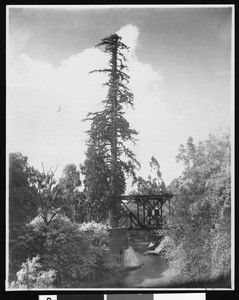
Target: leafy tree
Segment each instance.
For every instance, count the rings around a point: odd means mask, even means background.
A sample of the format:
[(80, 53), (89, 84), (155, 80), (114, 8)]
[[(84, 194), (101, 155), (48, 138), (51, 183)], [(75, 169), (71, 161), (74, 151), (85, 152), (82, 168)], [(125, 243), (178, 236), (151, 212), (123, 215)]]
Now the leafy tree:
[(53, 219), (67, 204), (59, 205), (58, 197), (60, 190), (63, 184), (63, 182), (61, 179), (58, 184), (55, 178), (55, 173), (57, 168), (53, 171), (50, 169), (45, 171), (43, 164), (42, 165), (43, 171), (41, 172), (31, 166), (29, 169), (30, 170), (29, 181), (30, 191), (36, 195), (35, 200), (37, 204), (38, 213), (44, 221), (46, 225), (49, 225)]
[(210, 135), (208, 139), (195, 145), (193, 139), (189, 138), (186, 146), (181, 145), (177, 159), (186, 165), (182, 176), (172, 182), (170, 188), (173, 194), (177, 195), (174, 202), (173, 219), (168, 234), (175, 240), (175, 246), (167, 255), (174, 273), (178, 270), (177, 280), (182, 281), (197, 280), (207, 280), (230, 274), (231, 230), (230, 226), (231, 214), (231, 194), (230, 145), (230, 133), (224, 132), (218, 134)]
[(157, 160), (154, 156), (152, 156), (150, 162), (151, 171), (155, 171), (156, 172), (156, 176), (154, 177), (150, 175), (148, 176), (147, 180), (143, 178), (140, 176), (136, 178), (135, 182), (137, 185), (137, 190), (132, 192), (132, 194), (146, 195), (155, 194), (155, 195), (160, 194), (164, 192), (166, 192), (166, 187), (164, 182), (162, 178), (162, 174), (160, 170), (160, 166), (158, 161)]
[(78, 221), (79, 222), (84, 222), (86, 214), (85, 203), (85, 195), (78, 189), (81, 185), (80, 174), (80, 170), (79, 172), (74, 164), (67, 164), (63, 171), (63, 175), (59, 182), (60, 186), (61, 185), (57, 199), (59, 207), (62, 207), (62, 212), (74, 222)]
[(9, 205), (9, 209), (8, 213), (9, 217), (9, 222), (8, 226), (9, 230), (9, 278), (11, 279), (16, 272), (19, 268), (22, 262), (22, 251), (20, 238), (24, 233), (25, 229), (24, 228), (29, 221), (36, 216), (37, 212), (37, 204), (35, 201), (36, 194), (30, 189), (29, 180), (30, 172), (28, 162), (27, 163), (28, 158), (20, 153), (9, 153), (9, 195), (8, 201)]
[[(124, 71), (128, 69), (125, 64), (126, 59), (123, 52), (129, 50), (125, 44), (121, 42), (121, 38), (116, 34), (112, 34), (102, 40), (96, 47), (104, 46), (104, 51), (110, 55), (109, 64), (108, 68), (91, 71), (107, 74), (109, 79), (104, 85), (108, 88), (107, 96), (103, 103), (103, 110), (95, 113), (89, 113), (86, 119), (91, 121), (91, 127), (88, 132), (89, 136), (89, 149), (87, 153), (87, 159), (86, 168), (91, 167), (86, 172), (86, 179), (87, 189), (94, 185), (103, 183), (105, 195), (109, 202), (108, 205), (110, 213), (112, 216), (112, 226), (118, 226), (118, 216), (120, 208), (120, 204), (115, 201), (115, 197), (123, 193), (125, 189), (125, 174), (131, 175), (135, 176), (135, 169), (138, 164), (134, 154), (130, 149), (126, 147), (126, 141), (136, 142), (134, 136), (137, 135), (137, 131), (133, 130), (124, 116), (124, 107), (127, 106), (133, 107), (133, 95), (127, 86), (130, 77)], [(102, 181), (91, 175), (94, 168), (98, 168), (100, 164), (104, 166), (101, 173)], [(103, 198), (96, 200), (97, 194), (88, 200), (92, 202), (103, 200)]]
[(43, 171), (41, 172), (28, 164), (27, 158), (20, 153), (11, 153), (9, 163), (9, 223), (11, 229), (12, 227), (25, 224), (35, 217), (39, 213), (47, 224), (51, 220), (53, 213), (54, 215), (58, 212), (53, 212), (56, 208), (54, 205), (60, 189), (63, 184), (62, 180), (58, 185), (54, 177), (57, 169), (53, 172), (51, 169), (46, 172), (42, 163)]
[[(35, 254), (39, 254), (35, 246), (26, 248), (26, 240), (33, 240), (33, 234), (26, 225), (37, 216), (42, 219), (47, 227), (57, 215), (64, 213), (70, 217), (74, 221), (79, 220), (84, 222), (84, 199), (81, 192), (76, 189), (81, 184), (79, 174), (74, 165), (68, 165), (64, 170), (62, 178), (57, 182), (54, 177), (56, 171), (45, 170), (43, 165), (43, 172), (39, 171), (27, 163), (27, 157), (23, 156), (19, 153), (10, 154), (9, 177), (9, 280), (11, 281), (20, 267), (22, 261), (26, 260), (29, 255)], [(41, 248), (43, 240), (39, 235), (40, 245), (37, 241), (33, 244)]]
[(28, 158), (20, 153), (10, 153), (9, 158), (9, 227), (11, 232), (18, 229), (36, 215), (36, 203), (34, 202), (35, 194), (30, 192), (28, 179), (30, 175), (29, 172), (29, 166), (27, 160)]
[(83, 221), (84, 217), (84, 197), (83, 193), (79, 191), (79, 187), (81, 186), (80, 173), (74, 164), (69, 164), (64, 168), (62, 176), (58, 181), (55, 178), (55, 174), (57, 167), (53, 172), (51, 169), (47, 170), (43, 167), (42, 173), (33, 167), (30, 167), (29, 185), (32, 193), (36, 194), (35, 200), (37, 204), (38, 211), (38, 215), (43, 219), (46, 225), (50, 224), (57, 214), (65, 214), (70, 217), (74, 222), (77, 219)]

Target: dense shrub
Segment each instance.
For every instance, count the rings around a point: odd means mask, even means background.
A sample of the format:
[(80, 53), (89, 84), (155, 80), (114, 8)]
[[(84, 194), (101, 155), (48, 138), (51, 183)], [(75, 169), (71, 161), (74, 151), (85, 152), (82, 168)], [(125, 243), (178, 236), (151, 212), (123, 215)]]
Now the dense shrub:
[(44, 246), (45, 251), (42, 257), (43, 264), (47, 267), (57, 270), (57, 281), (56, 283), (62, 286), (67, 287), (73, 283), (79, 281), (79, 282), (92, 276), (94, 272), (94, 268), (96, 264), (95, 253), (96, 248), (92, 245), (90, 236), (84, 232), (79, 230), (77, 225), (69, 221), (57, 219), (53, 221), (47, 229), (47, 234)]
[(182, 176), (171, 184), (171, 190), (176, 196), (173, 204), (172, 219), (168, 233), (175, 242), (174, 246), (168, 249), (166, 256), (170, 263), (173, 276), (175, 281), (197, 281), (202, 280), (206, 281), (230, 274), (231, 258), (231, 229), (230, 225), (231, 219), (231, 180), (230, 157), (230, 136), (226, 133), (222, 133), (215, 135), (210, 135), (208, 139), (203, 142), (199, 142), (197, 146), (193, 143), (192, 137), (189, 139), (186, 147), (181, 146), (177, 159), (185, 164), (185, 169)]
[(40, 255), (40, 260), (43, 270), (52, 269), (57, 272), (56, 279), (54, 283), (56, 287), (82, 287), (88, 280), (97, 278), (103, 273), (113, 268), (114, 266), (111, 260), (109, 235), (106, 226), (92, 222), (88, 223), (79, 224), (71, 222), (68, 218), (59, 215), (52, 220), (48, 227), (38, 215), (28, 226), (28, 234), (23, 237), (25, 242), (26, 256), (31, 257), (35, 255)]
[(108, 231), (109, 227), (101, 223), (97, 223), (93, 221), (91, 222), (86, 222), (79, 225), (79, 230), (80, 230), (86, 233), (90, 236), (90, 239), (92, 244), (95, 248), (95, 267), (94, 269), (96, 277), (98, 274), (102, 273), (108, 269), (109, 269), (114, 266), (113, 265), (111, 266), (113, 263), (110, 256), (110, 252), (111, 242), (109, 237), (109, 233)]
[(12, 282), (11, 281), (10, 288), (15, 289), (28, 289), (47, 288), (51, 288), (56, 276), (56, 271), (55, 271), (51, 269), (47, 271), (42, 270), (42, 266), (41, 265), (38, 261), (40, 260), (39, 256), (37, 256), (32, 258), (32, 260), (27, 259), (25, 263), (22, 263), (22, 268), (17, 273), (17, 280)]
[(16, 272), (21, 268), (22, 262), (26, 261), (28, 258), (32, 258), (37, 255), (41, 255), (43, 251), (42, 245), (44, 244), (45, 238), (44, 232), (36, 231), (35, 232), (31, 226), (23, 226), (18, 229), (18, 236), (14, 239), (9, 239), (9, 279), (8, 277), (9, 282), (16, 280)]

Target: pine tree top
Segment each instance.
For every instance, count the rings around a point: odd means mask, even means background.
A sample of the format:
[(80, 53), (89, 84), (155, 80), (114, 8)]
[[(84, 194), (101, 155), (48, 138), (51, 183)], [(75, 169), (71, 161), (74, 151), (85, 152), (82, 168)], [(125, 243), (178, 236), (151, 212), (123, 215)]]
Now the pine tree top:
[(118, 49), (119, 50), (124, 50), (122, 49), (129, 50), (129, 47), (123, 43), (121, 42), (122, 38), (123, 37), (121, 37), (115, 33), (116, 34), (110, 34), (108, 37), (101, 39), (101, 41), (94, 47), (105, 46), (105, 52), (111, 52)]

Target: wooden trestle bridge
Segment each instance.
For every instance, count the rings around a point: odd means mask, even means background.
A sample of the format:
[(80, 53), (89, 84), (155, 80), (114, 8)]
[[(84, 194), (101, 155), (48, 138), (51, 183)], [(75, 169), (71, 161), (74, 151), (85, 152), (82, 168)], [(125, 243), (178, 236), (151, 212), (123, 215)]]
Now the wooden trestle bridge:
[(124, 208), (124, 212), (121, 218), (119, 223), (119, 227), (125, 226), (129, 229), (141, 229), (148, 230), (157, 229), (161, 229), (163, 225), (163, 206), (168, 200), (168, 209), (170, 215), (170, 200), (173, 196), (172, 194), (166, 193), (155, 195), (131, 195), (119, 196), (118, 199), (121, 203)]

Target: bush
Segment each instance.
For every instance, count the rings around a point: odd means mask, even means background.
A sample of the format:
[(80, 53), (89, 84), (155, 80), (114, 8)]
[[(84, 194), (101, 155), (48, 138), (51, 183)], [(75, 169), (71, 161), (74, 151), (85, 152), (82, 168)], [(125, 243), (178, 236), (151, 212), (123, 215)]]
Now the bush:
[(101, 223), (97, 223), (94, 221), (90, 221), (92, 222), (85, 222), (81, 224), (78, 225), (80, 230), (84, 232), (87, 232), (91, 234), (92, 240), (93, 245), (98, 246), (103, 246), (108, 247), (109, 245), (109, 234), (108, 230), (110, 227)]
[[(28, 226), (29, 234), (25, 238), (25, 247), (29, 249), (29, 252), (40, 254), (40, 261), (44, 269), (53, 269), (57, 271), (56, 279), (54, 283), (56, 287), (79, 287), (84, 286), (84, 283), (100, 276), (105, 272), (113, 268), (115, 264), (111, 261), (110, 248), (110, 243), (109, 234), (107, 230), (107, 226), (93, 222), (80, 224), (73, 223), (67, 218), (60, 215), (57, 215), (47, 227), (40, 217), (35, 218)], [(38, 251), (35, 246), (36, 244), (38, 248)], [(39, 245), (39, 241), (41, 241), (41, 245)]]
[(9, 243), (9, 281), (13, 281), (16, 280), (16, 272), (21, 268), (22, 262), (26, 261), (28, 257), (29, 259), (33, 258), (34, 256), (41, 255), (43, 249), (42, 245), (43, 245), (45, 241), (45, 237), (43, 232), (38, 231), (34, 231), (34, 229), (30, 226), (22, 226), (18, 231), (18, 236), (13, 239), (10, 238)]
[(102, 274), (106, 271), (112, 269), (110, 268), (115, 268), (115, 265), (110, 254), (111, 242), (109, 237), (109, 233), (108, 229), (111, 228), (101, 223), (97, 223), (93, 221), (89, 222), (85, 222), (79, 225), (79, 230), (84, 232), (89, 236), (90, 236), (91, 243), (94, 247), (95, 260), (94, 277), (100, 276)]
[(18, 279), (10, 284), (10, 288), (15, 289), (30, 289), (45, 288), (49, 288), (53, 287), (53, 283), (56, 277), (56, 273), (57, 272), (52, 269), (51, 269), (47, 271), (42, 270), (42, 266), (38, 262), (40, 258), (41, 257), (37, 256), (32, 258), (32, 260), (28, 259), (27, 260), (26, 262), (22, 264), (22, 269), (16, 273)]

